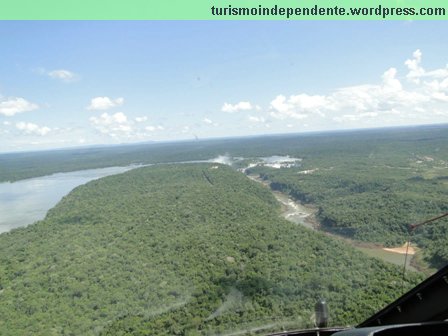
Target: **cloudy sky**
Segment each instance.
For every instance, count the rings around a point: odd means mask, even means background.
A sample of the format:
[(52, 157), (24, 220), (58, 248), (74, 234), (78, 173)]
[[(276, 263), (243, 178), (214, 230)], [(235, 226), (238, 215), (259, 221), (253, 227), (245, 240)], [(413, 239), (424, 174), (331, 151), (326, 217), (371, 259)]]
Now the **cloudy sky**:
[(379, 22), (189, 22), (4, 22), (0, 26), (0, 152), (5, 152), (92, 145), (252, 135), (439, 123), (448, 123), (448, 22)]

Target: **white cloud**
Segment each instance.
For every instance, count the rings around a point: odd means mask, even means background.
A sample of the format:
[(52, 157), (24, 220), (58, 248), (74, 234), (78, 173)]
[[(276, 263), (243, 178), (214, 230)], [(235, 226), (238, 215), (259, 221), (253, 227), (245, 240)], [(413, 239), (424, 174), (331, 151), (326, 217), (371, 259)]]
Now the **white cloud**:
[(100, 117), (92, 117), (89, 119), (92, 125), (99, 131), (104, 134), (114, 137), (125, 135), (128, 135), (132, 130), (132, 126), (127, 117), (123, 112), (119, 112), (114, 114), (103, 113)]
[(431, 71), (427, 71), (420, 65), (422, 61), (422, 56), (423, 56), (422, 52), (418, 49), (418, 50), (414, 51), (412, 58), (405, 61), (405, 65), (406, 65), (409, 71), (406, 77), (409, 81), (415, 84), (420, 84), (421, 79), (433, 79), (448, 78), (448, 65), (444, 68), (436, 69)]
[(93, 117), (89, 119), (95, 124), (109, 125), (114, 123), (118, 124), (122, 124), (127, 122), (127, 117), (124, 113), (120, 112), (118, 112), (114, 114), (103, 113), (99, 118)]
[(146, 121), (149, 119), (145, 116), (141, 117), (136, 117), (135, 120), (136, 122), (141, 123)]
[(292, 109), (294, 107), (290, 104), (288, 104), (286, 97), (282, 95), (278, 95), (272, 102), (271, 100), (271, 108), (276, 111), (282, 114), (287, 114), (288, 110)]
[(432, 97), (437, 100), (444, 101), (442, 102), (447, 102), (448, 104), (448, 95), (442, 92), (434, 92), (433, 96)]
[(207, 125), (210, 125), (215, 127), (219, 126), (219, 123), (213, 121), (209, 118), (206, 117), (201, 121)]
[(233, 105), (225, 102), (221, 109), (223, 112), (232, 113), (240, 111), (244, 111), (251, 110), (254, 108), (250, 102), (246, 101), (243, 101)]
[(159, 130), (159, 131), (164, 130), (164, 127), (160, 125), (155, 126), (149, 125), (151, 126), (147, 126), (146, 125), (145, 130), (152, 132)]
[(80, 77), (75, 73), (71, 71), (64, 69), (51, 70), (49, 71), (42, 67), (40, 67), (32, 70), (33, 72), (38, 74), (40, 75), (47, 76), (53, 79), (60, 80), (64, 82), (71, 82), (76, 80)]
[(416, 84), (420, 83), (420, 77), (424, 75), (425, 71), (420, 65), (422, 58), (422, 53), (419, 49), (413, 52), (413, 59), (409, 59), (405, 61), (405, 65), (408, 67), (409, 71), (406, 77), (412, 82)]
[(115, 99), (112, 99), (108, 97), (96, 97), (91, 99), (91, 103), (90, 104), (87, 108), (89, 110), (106, 110), (119, 106), (123, 105), (124, 101), (124, 98), (120, 97)]
[(0, 101), (0, 114), (4, 115), (5, 116), (13, 116), (16, 114), (30, 111), (34, 110), (38, 108), (38, 105), (30, 102), (24, 99), (24, 98), (17, 97), (13, 97), (6, 100)]
[(21, 131), (22, 131), (26, 134), (33, 134), (37, 135), (44, 136), (50, 132), (51, 130), (50, 128), (45, 126), (41, 127), (33, 123), (22, 122), (18, 122), (17, 124), (16, 122), (16, 128)]
[[(306, 119), (309, 124), (314, 126), (319, 125), (329, 129), (340, 127), (384, 126), (389, 125), (412, 124), (431, 122), (446, 122), (443, 111), (447, 111), (446, 103), (448, 102), (448, 68), (444, 68), (427, 71), (421, 66), (422, 60), (422, 52), (418, 50), (414, 52), (413, 57), (405, 62), (409, 71), (406, 76), (409, 82), (402, 83), (399, 78), (397, 69), (392, 67), (385, 71), (381, 77), (381, 81), (377, 84), (365, 84), (341, 88), (335, 90), (326, 95), (310, 95), (305, 93), (289, 96), (279, 95), (270, 102), (269, 115), (278, 120)], [(339, 126), (333, 123), (338, 122)]]
[(300, 120), (303, 119), (308, 118), (310, 113), (315, 113), (324, 116), (323, 110), (329, 107), (330, 102), (329, 102), (327, 97), (318, 95), (310, 95), (302, 93), (297, 95), (293, 95), (288, 98), (282, 95), (278, 95), (270, 104), (271, 116), (278, 119), (292, 118)]
[(75, 78), (76, 80), (76, 74), (68, 70), (60, 69), (59, 70), (55, 70), (47, 72), (47, 75), (52, 78), (55, 79), (61, 80), (65, 82), (69, 82), (74, 80)]
[(398, 71), (394, 68), (390, 68), (382, 75), (383, 85), (384, 90), (388, 92), (394, 92), (402, 90), (402, 86), (400, 81), (396, 78), (397, 72)]
[(250, 122), (257, 123), (264, 123), (266, 121), (264, 117), (260, 116), (261, 117), (253, 116), (249, 116), (248, 119)]

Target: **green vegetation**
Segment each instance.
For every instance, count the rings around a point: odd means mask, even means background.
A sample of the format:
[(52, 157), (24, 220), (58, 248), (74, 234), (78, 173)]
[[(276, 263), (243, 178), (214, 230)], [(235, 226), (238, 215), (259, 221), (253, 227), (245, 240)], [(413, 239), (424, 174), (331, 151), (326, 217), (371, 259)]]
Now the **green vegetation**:
[[(293, 224), (279, 217), (279, 207), (270, 191), (228, 167), (214, 164), (186, 164), (141, 168), (119, 175), (96, 180), (75, 189), (50, 211), (45, 219), (31, 226), (0, 235), (0, 335), (213, 335), (232, 330), (263, 328), (277, 330), (282, 328), (311, 326), (314, 303), (322, 295), (329, 301), (333, 325), (344, 325), (359, 322), (398, 296), (402, 291), (401, 269), (366, 256), (343, 243)], [(419, 274), (410, 274), (404, 284), (407, 289), (422, 279)]]
[[(266, 167), (255, 167), (248, 172), (258, 174), (270, 181), (273, 189), (282, 191), (305, 203), (313, 203), (319, 207), (318, 217), (324, 229), (358, 240), (383, 244), (390, 246), (402, 245), (409, 238), (408, 225), (422, 221), (448, 211), (448, 146), (448, 127), (443, 126), (385, 131), (353, 132), (334, 137), (325, 137), (312, 148), (289, 153), (303, 158), (303, 167), (284, 169), (273, 169)], [(411, 237), (413, 243), (417, 243), (423, 250), (425, 260), (435, 267), (440, 267), (448, 263), (448, 220), (445, 219), (417, 229)]]
[(103, 147), (32, 152), (0, 154), (0, 182), (9, 181), (14, 181), (61, 172), (67, 172), (88, 169), (116, 166), (126, 166), (132, 164), (143, 164), (172, 163), (190, 161), (208, 160), (227, 153), (232, 156), (246, 156), (250, 157), (275, 155), (280, 152), (286, 155), (288, 149), (296, 148), (297, 143), (303, 140), (312, 145), (313, 139), (301, 136), (294, 135), (292, 136), (271, 136), (191, 141), (168, 143), (157, 143), (126, 145)]
[[(384, 166), (383, 177), (390, 174), (399, 175), (404, 172), (400, 170), (394, 171), (387, 169), (390, 165), (397, 168), (408, 167), (410, 158), (417, 162), (421, 158), (431, 154), (446, 161), (448, 154), (447, 140), (448, 126), (442, 125), (356, 131), (262, 136), (254, 137), (191, 141), (168, 143), (152, 143), (76, 149), (0, 154), (0, 182), (13, 181), (60, 172), (66, 172), (87, 169), (138, 164), (170, 163), (210, 159), (227, 153), (230, 157), (242, 157), (247, 159), (234, 165), (241, 168), (251, 158), (275, 155), (288, 155), (307, 159), (303, 163), (305, 168), (330, 167), (345, 164), (348, 172), (362, 170), (373, 165)], [(446, 176), (446, 165), (438, 166), (439, 161), (431, 162), (425, 161), (425, 165), (421, 166), (415, 162), (414, 168), (426, 178)]]

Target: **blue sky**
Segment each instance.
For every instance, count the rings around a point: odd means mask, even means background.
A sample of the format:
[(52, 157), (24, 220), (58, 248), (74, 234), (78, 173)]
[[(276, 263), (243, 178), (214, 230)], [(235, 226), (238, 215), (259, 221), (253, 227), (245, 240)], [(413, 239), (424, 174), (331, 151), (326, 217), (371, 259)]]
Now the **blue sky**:
[(0, 152), (47, 149), (98, 144), (108, 144), (281, 133), (295, 133), (327, 130), (438, 123), (448, 123), (448, 23), (433, 21), (346, 22), (342, 21), (281, 22), (193, 21), (146, 22), (142, 21), (93, 22), (83, 21), (26, 22), (2, 21), (0, 25)]

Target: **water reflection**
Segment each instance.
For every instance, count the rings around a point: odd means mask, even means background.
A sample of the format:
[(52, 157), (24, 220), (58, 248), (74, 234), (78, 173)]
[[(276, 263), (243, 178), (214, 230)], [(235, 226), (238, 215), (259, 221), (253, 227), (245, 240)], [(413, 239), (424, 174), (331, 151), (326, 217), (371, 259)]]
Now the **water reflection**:
[(105, 176), (122, 173), (140, 166), (133, 165), (124, 167), (110, 167), (106, 168), (85, 170), (65, 173), (61, 173), (13, 182), (0, 183), (0, 233), (6, 232), (18, 227), (26, 226), (44, 218), (47, 211), (56, 205), (59, 200), (77, 186)]

